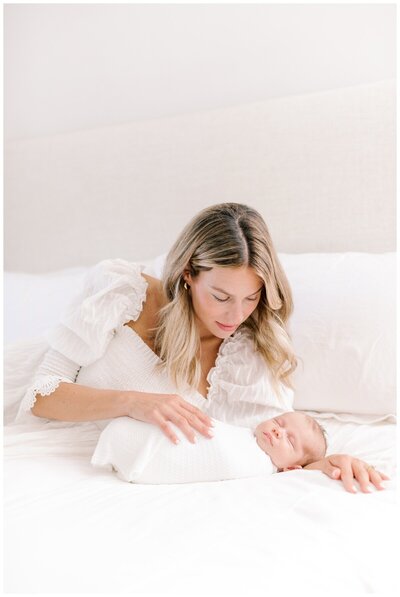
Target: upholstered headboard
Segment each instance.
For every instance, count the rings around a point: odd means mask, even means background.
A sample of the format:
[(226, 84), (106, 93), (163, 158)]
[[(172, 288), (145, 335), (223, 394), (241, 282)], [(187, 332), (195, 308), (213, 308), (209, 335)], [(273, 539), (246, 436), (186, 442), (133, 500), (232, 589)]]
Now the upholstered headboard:
[(54, 136), (8, 142), (5, 147), (5, 269), (11, 271), (41, 272), (79, 265), (90, 265), (103, 258), (120, 257), (130, 260), (149, 259), (167, 251), (184, 224), (199, 210), (214, 203), (232, 201), (251, 204), (265, 217), (278, 251), (287, 253), (360, 251), (365, 252), (395, 251), (395, 81), (388, 81), (307, 95), (281, 98), (229, 108)]

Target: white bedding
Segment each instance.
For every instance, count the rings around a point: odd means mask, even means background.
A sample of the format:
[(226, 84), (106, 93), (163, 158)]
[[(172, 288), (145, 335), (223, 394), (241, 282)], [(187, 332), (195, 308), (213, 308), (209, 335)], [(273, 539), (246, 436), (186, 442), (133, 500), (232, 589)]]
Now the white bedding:
[[(41, 335), (65, 305), (48, 300), (49, 319), (37, 320), (41, 313), (47, 317), (47, 310), (31, 303), (19, 342), (5, 351), (4, 476), (5, 487), (4, 532), (5, 593), (110, 593), (191, 595), (261, 594), (314, 594), (351, 595), (369, 593), (396, 593), (397, 561), (395, 438), (395, 371), (393, 363), (395, 305), (393, 288), (386, 303), (382, 301), (393, 277), (391, 269), (383, 266), (391, 257), (382, 255), (382, 266), (373, 255), (367, 270), (364, 255), (354, 256), (288, 256), (283, 262), (294, 290), (293, 338), (302, 360), (297, 381), (302, 389), (296, 396), (294, 409), (306, 410), (327, 429), (328, 454), (343, 452), (360, 457), (391, 477), (384, 491), (349, 494), (339, 481), (333, 481), (319, 471), (296, 471), (234, 480), (166, 485), (142, 485), (123, 482), (111, 471), (95, 468), (90, 462), (101, 431), (96, 423), (71, 423), (48, 421), (34, 417), (22, 425), (13, 423), (21, 399), (47, 347)], [(348, 272), (343, 283), (317, 284), (314, 267), (324, 258), (332, 273)], [(344, 299), (352, 271), (365, 272), (361, 283)], [(6, 303), (15, 310), (15, 320), (27, 310), (14, 299), (21, 294), (16, 291)], [(52, 288), (38, 286), (23, 295), (39, 297), (39, 304)], [(69, 272), (64, 287), (78, 291), (81, 272), (73, 285)], [(384, 347), (379, 348), (383, 328), (394, 332)], [(378, 266), (387, 278), (381, 285), (375, 283)], [(54, 287), (61, 301), (63, 284), (61, 275)], [(13, 325), (8, 338), (15, 342), (18, 329)], [(338, 397), (343, 408), (331, 412)], [(360, 322), (357, 335), (353, 336), (355, 321)], [(31, 319), (40, 323), (29, 329)], [(150, 275), (160, 275), (158, 266)]]
[(346, 451), (364, 458), (392, 476), (384, 491), (372, 490), (371, 494), (347, 493), (341, 484), (316, 471), (296, 471), (229, 481), (167, 485), (138, 485), (120, 481), (113, 472), (95, 468), (89, 463), (100, 431), (94, 423), (65, 423), (33, 419), (32, 424), (5, 426), (5, 592), (38, 593), (114, 592), (176, 594), (249, 594), (254, 590), (298, 591), (299, 587), (316, 594), (395, 591), (395, 496), (395, 424), (388, 421), (366, 425), (320, 418), (327, 431), (332, 451)]

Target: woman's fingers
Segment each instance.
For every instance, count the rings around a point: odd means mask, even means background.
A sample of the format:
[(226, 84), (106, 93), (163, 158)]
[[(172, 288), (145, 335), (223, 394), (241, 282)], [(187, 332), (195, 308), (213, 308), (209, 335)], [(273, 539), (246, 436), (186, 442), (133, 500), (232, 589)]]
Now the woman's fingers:
[(378, 471), (372, 468), (368, 470), (370, 481), (378, 490), (381, 490), (385, 488), (382, 484), (382, 480), (384, 479), (388, 480), (389, 478)]
[[(335, 478), (341, 479), (347, 491), (354, 493), (356, 493), (357, 489), (355, 485), (354, 480), (358, 481), (361, 491), (365, 493), (370, 493), (371, 491), (369, 484), (371, 483), (378, 489), (385, 489), (381, 482), (384, 480), (390, 480), (388, 476), (378, 471), (372, 466), (365, 462), (356, 458), (346, 455), (335, 455), (329, 459), (331, 465), (340, 469), (340, 476)], [(334, 468), (331, 475), (334, 479)]]
[(340, 463), (335, 464), (335, 466), (340, 468), (340, 478), (346, 490), (352, 493), (356, 493), (357, 492), (356, 488), (354, 484), (354, 479), (353, 470), (351, 465), (351, 461), (346, 459), (342, 459)]
[(354, 459), (346, 455), (333, 455), (330, 457), (326, 457), (322, 462), (323, 466), (322, 467), (323, 472), (333, 479), (341, 480), (346, 490), (352, 493), (356, 493), (357, 491), (354, 482), (354, 474), (352, 464)]
[(178, 444), (180, 440), (179, 439), (173, 431), (166, 419), (162, 416), (160, 412), (158, 412), (154, 414), (154, 422), (174, 444)]
[(193, 444), (196, 440), (195, 430), (209, 438), (213, 436), (210, 428), (213, 424), (212, 420), (203, 412), (176, 394), (165, 394), (139, 393), (132, 395), (132, 398), (127, 415), (133, 418), (155, 424), (159, 427), (172, 442), (178, 443), (179, 439), (169, 423), (174, 423)]
[[(368, 476), (368, 482), (372, 483), (378, 490), (380, 490), (384, 489), (384, 485), (383, 487), (382, 482), (384, 480), (390, 480), (390, 477), (380, 472), (373, 467), (372, 466), (368, 466), (365, 472)], [(363, 490), (364, 491), (365, 490), (361, 487)], [(361, 486), (361, 482), (360, 485)]]
[(345, 454), (335, 454), (310, 464), (303, 468), (313, 470), (320, 470), (333, 479), (341, 480), (346, 490), (352, 493), (357, 493), (357, 489), (355, 485), (355, 479), (357, 480), (362, 491), (368, 493), (370, 492), (369, 483), (371, 483), (378, 489), (385, 489), (381, 481), (391, 479), (386, 475), (378, 471), (372, 466), (361, 460)]
[(201, 420), (206, 427), (214, 426), (214, 424), (211, 418), (200, 410), (187, 402), (183, 400), (181, 406), (199, 419)]
[(213, 433), (208, 424), (204, 422), (204, 418), (197, 415), (199, 414), (193, 412), (189, 413), (185, 410), (182, 409), (181, 413), (183, 417), (187, 420), (191, 427), (193, 428), (203, 435), (207, 437), (213, 437)]
[(195, 443), (196, 439), (195, 434), (193, 430), (189, 425), (185, 417), (178, 415), (174, 412), (171, 412), (169, 415), (160, 411), (154, 412), (153, 422), (158, 425), (168, 438), (172, 440), (175, 444), (179, 443), (179, 439), (176, 434), (172, 429), (168, 422), (174, 423), (184, 434), (191, 443)]
[(372, 491), (369, 487), (370, 475), (368, 469), (364, 466), (362, 462), (355, 461), (353, 465), (354, 476), (358, 482), (361, 490), (365, 493), (369, 493)]
[(184, 434), (191, 443), (196, 443), (196, 436), (193, 428), (189, 423), (186, 417), (178, 414), (175, 412), (171, 414), (170, 419), (177, 427), (179, 427)]
[[(206, 425), (199, 420), (197, 416), (181, 409), (177, 410), (172, 408), (161, 411), (158, 411), (155, 416), (155, 422), (174, 443), (178, 443), (179, 439), (174, 432), (168, 422), (171, 422), (179, 428), (191, 443), (195, 443), (196, 441), (195, 429), (207, 437), (212, 437), (212, 433)], [(184, 414), (180, 414), (181, 411)]]

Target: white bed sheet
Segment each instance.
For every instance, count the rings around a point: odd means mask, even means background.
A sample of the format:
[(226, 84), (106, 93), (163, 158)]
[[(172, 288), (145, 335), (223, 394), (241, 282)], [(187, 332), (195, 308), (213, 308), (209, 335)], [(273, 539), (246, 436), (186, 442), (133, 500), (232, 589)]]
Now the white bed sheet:
[(114, 473), (93, 467), (89, 462), (100, 430), (92, 423), (61, 423), (36, 419), (26, 425), (7, 425), (4, 429), (5, 530), (5, 593), (113, 593), (195, 595), (249, 594), (253, 591), (298, 592), (300, 588), (312, 594), (349, 594), (377, 592), (396, 592), (396, 531), (395, 424), (390, 422), (363, 425), (326, 419), (321, 421), (327, 430), (332, 451), (346, 451), (364, 458), (392, 477), (383, 491), (372, 490), (371, 494), (347, 493), (341, 484), (316, 471), (294, 471), (263, 477), (218, 482), (155, 486), (124, 483)]

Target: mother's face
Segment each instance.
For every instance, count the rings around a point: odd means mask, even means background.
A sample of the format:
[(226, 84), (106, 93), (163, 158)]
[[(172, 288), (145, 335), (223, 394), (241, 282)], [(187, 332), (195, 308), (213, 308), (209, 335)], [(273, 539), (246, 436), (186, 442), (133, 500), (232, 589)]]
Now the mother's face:
[(247, 319), (256, 308), (261, 296), (261, 291), (264, 285), (262, 280), (249, 266), (232, 268), (213, 267), (210, 271), (202, 271), (193, 279), (189, 273), (185, 273), (184, 278), (190, 287), (192, 302), (201, 337), (212, 335), (222, 339), (233, 334), (237, 327)]

